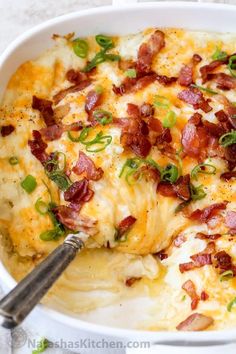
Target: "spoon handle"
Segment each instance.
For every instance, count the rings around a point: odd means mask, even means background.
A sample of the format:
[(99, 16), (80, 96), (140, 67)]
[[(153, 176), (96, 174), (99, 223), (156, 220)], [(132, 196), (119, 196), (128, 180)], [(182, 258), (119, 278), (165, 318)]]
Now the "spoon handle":
[(65, 240), (63, 244), (58, 247), (30, 273), (7, 295), (0, 301), (0, 325), (6, 328), (11, 329), (19, 325), (39, 302), (75, 257), (78, 251), (80, 251), (84, 246), (84, 242), (78, 238), (80, 237), (73, 235), (69, 235)]

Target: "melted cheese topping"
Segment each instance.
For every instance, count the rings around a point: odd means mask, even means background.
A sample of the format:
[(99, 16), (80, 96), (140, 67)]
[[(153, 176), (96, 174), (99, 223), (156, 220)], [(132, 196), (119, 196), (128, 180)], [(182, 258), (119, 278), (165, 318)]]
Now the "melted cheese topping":
[[(112, 143), (101, 153), (87, 153), (84, 145), (70, 141), (65, 132), (60, 139), (48, 143), (48, 152), (61, 151), (66, 154), (68, 165), (72, 167), (78, 158), (78, 151), (84, 151), (104, 172), (103, 178), (90, 184), (95, 193), (91, 201), (83, 206), (81, 214), (98, 221), (98, 232), (88, 243), (89, 248), (80, 254), (49, 293), (45, 301), (51, 306), (67, 312), (72, 312), (87, 320), (125, 327), (142, 328), (153, 330), (172, 330), (191, 313), (189, 297), (183, 300), (184, 291), (180, 288), (185, 280), (192, 279), (199, 294), (203, 289), (209, 294), (209, 300), (199, 303), (198, 311), (213, 317), (215, 321), (211, 329), (219, 329), (236, 325), (235, 311), (227, 312), (226, 306), (235, 296), (236, 279), (220, 283), (218, 274), (212, 265), (181, 274), (178, 265), (189, 260), (191, 255), (204, 249), (206, 241), (194, 239), (196, 232), (208, 232), (207, 226), (192, 223), (180, 213), (175, 214), (174, 210), (179, 203), (177, 199), (164, 197), (156, 193), (155, 183), (142, 179), (131, 185), (119, 176), (123, 164), (134, 155), (120, 144), (120, 127), (112, 126), (102, 127), (103, 132), (112, 136)], [(62, 240), (46, 242), (39, 238), (40, 233), (51, 228), (50, 217), (39, 215), (33, 206), (39, 197), (49, 202), (48, 193), (43, 181), (47, 183), (57, 204), (64, 203), (63, 198), (54, 183), (47, 178), (41, 164), (31, 153), (28, 144), (33, 129), (39, 130), (45, 126), (38, 111), (31, 109), (32, 95), (49, 99), (59, 91), (72, 85), (64, 78), (70, 68), (81, 69), (87, 62), (75, 55), (69, 42), (62, 38), (57, 38), (55, 46), (36, 59), (22, 64), (9, 81), (1, 107), (0, 125), (13, 124), (16, 129), (10, 136), (0, 139), (0, 230), (2, 234), (2, 257), (17, 281), (36, 264), (38, 260), (52, 251)], [(104, 95), (102, 108), (110, 112), (116, 117), (126, 117), (127, 103), (141, 104), (145, 102), (153, 104), (155, 95), (164, 96), (169, 99), (177, 116), (177, 123), (171, 130), (174, 148), (180, 149), (181, 131), (194, 110), (191, 106), (183, 103), (176, 97), (180, 89), (177, 85), (165, 87), (156, 82), (137, 92), (115, 97), (111, 85), (120, 85), (126, 75), (115, 62), (104, 62), (98, 66), (92, 85), (80, 92), (67, 95), (57, 106), (69, 104), (70, 111), (63, 119), (64, 125), (79, 121), (87, 122), (87, 115), (84, 109), (86, 93), (98, 85), (103, 87)], [(156, 57), (152, 69), (161, 75), (178, 76), (182, 63), (188, 63), (194, 53), (200, 54), (203, 59), (200, 65), (208, 63), (217, 46), (230, 53), (236, 52), (235, 35), (194, 32), (174, 29), (164, 29), (166, 45)], [(216, 175), (199, 175), (199, 181), (207, 194), (204, 199), (191, 203), (192, 210), (225, 200), (229, 201), (228, 210), (236, 210), (235, 182), (223, 182), (218, 176), (227, 169), (223, 160), (211, 159), (210, 163), (217, 167)], [(151, 36), (155, 29), (148, 29), (141, 33), (124, 37), (115, 38), (115, 53), (119, 53), (124, 59), (136, 60), (138, 47)], [(128, 215), (132, 215), (137, 219), (124, 242), (114, 242), (115, 226)], [(33, 194), (27, 194), (19, 184), (28, 173), (34, 175), (38, 185)], [(227, 251), (236, 262), (236, 246), (225, 236), (216, 241), (216, 247)], [(163, 166), (172, 161), (153, 147), (149, 156)], [(214, 113), (223, 108), (212, 96), (212, 111), (204, 115), (204, 119), (215, 122)], [(196, 164), (196, 160), (186, 157), (183, 161), (183, 174), (189, 173)], [(187, 240), (179, 249), (171, 245), (173, 238), (179, 234), (185, 235)], [(93, 37), (89, 39), (89, 61), (99, 49)], [(134, 318), (129, 325), (125, 319), (125, 312), (131, 303), (134, 309)], [(170, 256), (161, 263), (152, 254), (165, 249)], [(125, 280), (132, 277), (143, 278), (128, 289)], [(9, 156), (17, 156), (20, 164), (12, 166), (8, 162)], [(235, 89), (224, 93), (232, 101), (236, 101)], [(156, 108), (155, 116), (162, 121), (166, 112)], [(217, 231), (223, 234), (227, 231), (223, 225), (219, 225)], [(109, 319), (108, 313), (115, 313), (116, 321)], [(93, 129), (94, 136), (101, 130), (100, 126)], [(113, 249), (100, 248), (108, 242)], [(72, 173), (71, 180), (75, 182), (79, 178)], [(142, 314), (137, 310), (141, 302), (143, 310)], [(201, 85), (201, 80), (197, 78), (196, 83)]]

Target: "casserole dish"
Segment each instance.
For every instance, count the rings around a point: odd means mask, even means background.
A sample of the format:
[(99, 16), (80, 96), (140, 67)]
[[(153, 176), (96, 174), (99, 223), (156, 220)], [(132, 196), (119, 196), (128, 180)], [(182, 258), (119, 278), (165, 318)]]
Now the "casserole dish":
[[(1, 93), (2, 93), (11, 75), (21, 63), (30, 58), (35, 57), (52, 45), (50, 39), (53, 33), (69, 33), (73, 28), (82, 36), (105, 32), (111, 34), (124, 34), (141, 30), (149, 26), (167, 27), (179, 27), (194, 30), (219, 31), (218, 24), (219, 13), (221, 17), (221, 24), (222, 32), (233, 32), (236, 9), (232, 6), (214, 5), (207, 4), (203, 5), (187, 3), (147, 3), (134, 6), (128, 6), (117, 8), (110, 7), (70, 14), (48, 22), (28, 32), (17, 40), (5, 51), (0, 60)], [(147, 340), (158, 343), (184, 342), (207, 343), (222, 343), (233, 341), (236, 336), (236, 330), (222, 331), (218, 332), (186, 333), (182, 332), (178, 333), (153, 332), (116, 329), (101, 326), (82, 321), (74, 317), (59, 313), (39, 305), (29, 319), (33, 323), (37, 323), (37, 330), (50, 339), (56, 341), (63, 333), (63, 340), (76, 341), (79, 333), (80, 338), (88, 336), (87, 332), (91, 332), (96, 336), (107, 336), (130, 340)], [(1, 273), (6, 286), (10, 288), (14, 286), (14, 281), (1, 264)], [(120, 28), (120, 18), (122, 18), (122, 28)], [(132, 22), (129, 21), (132, 16)]]

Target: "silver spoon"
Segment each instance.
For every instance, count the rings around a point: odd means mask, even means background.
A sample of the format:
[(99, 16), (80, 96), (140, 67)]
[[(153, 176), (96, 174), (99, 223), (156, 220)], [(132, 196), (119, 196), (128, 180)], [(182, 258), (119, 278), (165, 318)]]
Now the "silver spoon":
[(72, 261), (80, 250), (84, 247), (84, 243), (89, 236), (83, 233), (79, 233), (78, 235), (68, 235), (63, 243), (58, 247), (30, 273), (21, 281), (17, 284), (15, 288), (0, 301), (0, 325), (8, 329), (12, 329), (19, 325), (39, 302), (52, 286), (59, 277)]

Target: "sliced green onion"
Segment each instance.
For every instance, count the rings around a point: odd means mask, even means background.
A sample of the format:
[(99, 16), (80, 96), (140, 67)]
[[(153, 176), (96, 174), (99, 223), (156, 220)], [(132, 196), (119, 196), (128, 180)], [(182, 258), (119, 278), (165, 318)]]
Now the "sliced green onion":
[(167, 109), (169, 108), (171, 104), (169, 100), (164, 96), (156, 95), (154, 99), (154, 106), (159, 107), (161, 107)]
[(73, 142), (80, 142), (80, 135), (76, 137), (74, 135), (73, 136), (71, 131), (70, 131), (68, 131), (67, 134), (69, 139)]
[(88, 54), (88, 48), (89, 50), (88, 44), (85, 40), (78, 38), (72, 42), (73, 48), (73, 50), (76, 55), (81, 58), (86, 58)]
[(100, 109), (98, 109), (93, 112), (93, 116), (96, 120), (97, 121), (103, 125), (105, 125), (111, 123), (113, 118), (111, 113), (107, 111)]
[(128, 69), (125, 73), (126, 76), (130, 78), (136, 78), (137, 74), (136, 70), (133, 68), (129, 68), (131, 69)]
[(231, 301), (230, 302), (227, 306), (228, 313), (229, 312), (231, 312), (233, 307), (236, 305), (236, 297)]
[[(86, 140), (88, 136), (91, 129), (86, 127), (81, 131), (80, 138), (80, 140), (79, 140), (82, 144), (86, 145), (86, 151), (91, 152), (98, 152), (103, 150), (110, 144), (112, 140), (112, 136), (108, 135), (103, 135), (103, 132), (101, 131), (96, 135), (94, 139), (88, 141)], [(97, 147), (96, 149), (96, 145), (103, 145), (101, 147)], [(91, 146), (95, 145), (94, 147)]]
[(228, 56), (226, 52), (222, 51), (217, 47), (215, 51), (212, 56), (212, 59), (215, 60), (223, 60), (227, 59), (227, 55)]
[(95, 92), (98, 94), (102, 94), (103, 92), (103, 87), (101, 85), (97, 85), (95, 88)]
[(227, 147), (231, 145), (236, 143), (236, 130), (232, 130), (232, 131), (221, 136), (219, 140), (220, 145), (224, 147)]
[(84, 72), (88, 72), (90, 71), (99, 64), (100, 64), (106, 61), (107, 60), (114, 61), (118, 61), (120, 60), (120, 56), (115, 54), (108, 54), (106, 53), (106, 49), (103, 49), (95, 55), (93, 59), (87, 64), (83, 70)]
[(41, 240), (45, 241), (49, 241), (57, 239), (60, 234), (61, 233), (59, 233), (57, 228), (54, 229), (50, 230), (49, 230), (41, 233), (39, 237), (40, 237)]
[(220, 280), (221, 282), (223, 281), (227, 281), (232, 278), (233, 278), (234, 275), (232, 270), (228, 270), (224, 272), (221, 274)]
[(228, 68), (230, 72), (233, 77), (236, 77), (236, 55), (232, 55), (229, 59)]
[(171, 164), (168, 164), (164, 170), (163, 170), (161, 178), (163, 181), (167, 181), (171, 183), (175, 183), (177, 181), (179, 173), (178, 174), (178, 169), (175, 165)]
[(42, 353), (48, 348), (49, 344), (48, 340), (46, 338), (42, 338), (38, 344), (37, 349), (33, 350), (32, 353), (33, 354), (38, 354)]
[(11, 165), (15, 165), (19, 163), (19, 161), (18, 157), (14, 156), (13, 156), (8, 159), (10, 160), (8, 160)]
[[(214, 175), (216, 172), (216, 167), (213, 165), (206, 163), (202, 163), (197, 165), (192, 169), (191, 174), (191, 178), (195, 179), (196, 180), (198, 179), (197, 176), (200, 172), (201, 174)], [(208, 169), (205, 169), (206, 168)]]
[(28, 175), (21, 183), (21, 187), (29, 194), (33, 192), (35, 189), (37, 185), (37, 183), (35, 177), (31, 175)]
[(190, 204), (190, 200), (186, 201), (185, 201), (179, 204), (175, 209), (175, 213), (179, 213), (180, 212), (186, 207)]
[(195, 186), (192, 184), (190, 184), (191, 199), (194, 200), (194, 201), (203, 199), (206, 195), (205, 191), (204, 190), (202, 185), (196, 186)]
[(191, 84), (191, 87), (198, 88), (198, 89), (206, 92), (212, 94), (218, 94), (218, 92), (208, 88), (198, 85), (194, 84)]
[(142, 162), (142, 159), (138, 158), (130, 158), (132, 159), (127, 159), (127, 160), (123, 166), (119, 175), (119, 178), (121, 178), (123, 174), (127, 167), (128, 168), (133, 170), (137, 170), (140, 166)]
[(174, 111), (170, 110), (166, 115), (163, 120), (163, 124), (162, 122), (164, 128), (172, 128), (176, 123), (177, 119), (176, 115)]
[(48, 212), (48, 205), (41, 199), (43, 198), (38, 198), (35, 204), (35, 208), (39, 214), (44, 215), (46, 215)]
[(57, 185), (60, 190), (64, 191), (70, 187), (71, 183), (69, 179), (64, 172), (58, 171), (54, 171), (56, 172), (50, 172), (48, 173), (48, 177)]
[(95, 36), (95, 39), (99, 46), (100, 46), (105, 49), (110, 49), (114, 47), (113, 41), (112, 38), (108, 37), (109, 36), (99, 34)]
[(186, 295), (183, 295), (181, 299), (181, 301), (185, 301), (186, 299)]

